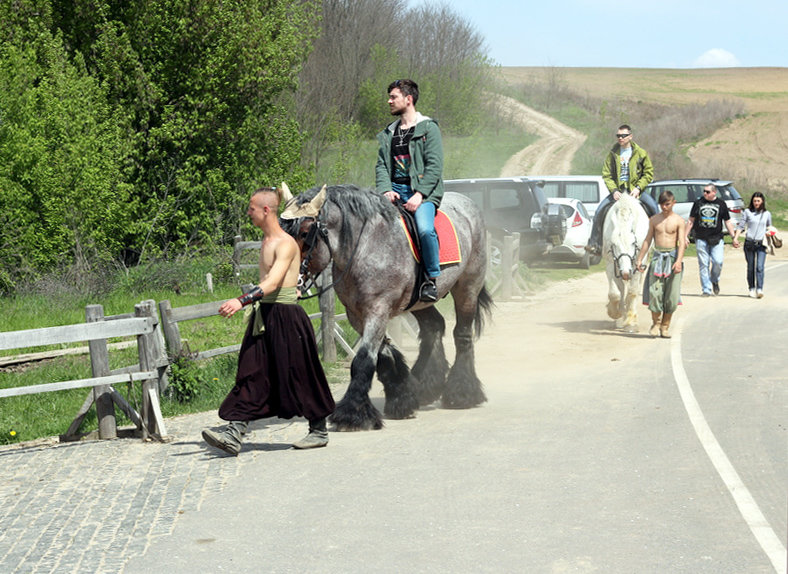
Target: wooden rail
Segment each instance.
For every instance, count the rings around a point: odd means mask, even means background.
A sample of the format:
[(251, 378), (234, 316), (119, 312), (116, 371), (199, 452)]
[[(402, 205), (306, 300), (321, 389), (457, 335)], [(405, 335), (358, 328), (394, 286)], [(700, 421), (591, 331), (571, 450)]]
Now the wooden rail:
[[(93, 389), (63, 438), (67, 440), (74, 437), (80, 424), (91, 405), (95, 402), (99, 424), (99, 439), (115, 438), (117, 434), (114, 405), (118, 404), (141, 431), (143, 440), (151, 436), (161, 439), (166, 438), (166, 431), (159, 404), (159, 361), (156, 356), (157, 350), (161, 346), (156, 337), (157, 318), (153, 301), (136, 304), (134, 316), (126, 315), (119, 318), (104, 318), (101, 305), (89, 305), (86, 309), (86, 323), (62, 326), (0, 333), (0, 350), (5, 350), (64, 344), (87, 341), (90, 350), (92, 378), (0, 389), (0, 398), (88, 387)], [(107, 338), (136, 336), (138, 350), (139, 364), (125, 373), (110, 373)], [(112, 386), (117, 383), (142, 382), (142, 413), (137, 413)]]

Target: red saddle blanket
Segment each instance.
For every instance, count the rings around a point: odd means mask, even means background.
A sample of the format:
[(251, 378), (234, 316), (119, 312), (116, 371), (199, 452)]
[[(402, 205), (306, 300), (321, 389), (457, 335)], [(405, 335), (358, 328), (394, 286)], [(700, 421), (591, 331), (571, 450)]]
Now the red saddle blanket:
[[(442, 265), (455, 264), (461, 262), (461, 251), (454, 225), (450, 218), (443, 212), (438, 209), (435, 219), (435, 226), (438, 237), (439, 245), (439, 263)], [(407, 237), (411, 252), (415, 260), (420, 263), (421, 259), (420, 253), (417, 252), (415, 243), (410, 233), (402, 216), (400, 216), (400, 224)]]

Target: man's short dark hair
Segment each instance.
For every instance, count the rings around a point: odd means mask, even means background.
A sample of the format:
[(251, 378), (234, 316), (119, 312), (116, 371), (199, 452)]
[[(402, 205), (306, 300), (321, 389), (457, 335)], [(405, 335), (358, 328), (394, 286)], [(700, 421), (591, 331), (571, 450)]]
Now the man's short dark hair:
[(675, 199), (674, 195), (671, 191), (667, 190), (666, 190), (659, 194), (658, 203), (661, 205)]
[(388, 88), (387, 93), (389, 93), (395, 88), (399, 89), (403, 96), (412, 96), (414, 107), (419, 99), (419, 89), (417, 84), (413, 80), (407, 79), (400, 79), (391, 83)]
[(623, 125), (619, 126), (618, 130), (622, 130), (626, 129), (629, 133), (632, 133), (632, 128), (627, 124), (621, 124)]

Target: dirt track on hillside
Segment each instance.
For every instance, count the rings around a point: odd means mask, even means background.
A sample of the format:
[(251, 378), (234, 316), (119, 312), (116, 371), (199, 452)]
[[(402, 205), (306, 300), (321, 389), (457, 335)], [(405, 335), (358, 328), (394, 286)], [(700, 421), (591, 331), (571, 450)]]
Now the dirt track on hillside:
[[(745, 105), (746, 114), (687, 151), (694, 164), (697, 177), (715, 177), (740, 181), (745, 178), (768, 194), (777, 192), (788, 198), (788, 68), (654, 69), (588, 68), (559, 68), (552, 70), (574, 92), (610, 102), (620, 99), (640, 100), (669, 105), (700, 103), (721, 99), (739, 101)], [(503, 79), (512, 84), (543, 83), (548, 67), (508, 67), (501, 70)]]
[(504, 166), (500, 174), (501, 177), (528, 175), (560, 175), (569, 174), (572, 159), (575, 153), (585, 141), (586, 136), (551, 117), (538, 112), (511, 98), (496, 94), (496, 102), (503, 117), (508, 119), (515, 125), (522, 127), (524, 131), (539, 136), (538, 140), (511, 157)]

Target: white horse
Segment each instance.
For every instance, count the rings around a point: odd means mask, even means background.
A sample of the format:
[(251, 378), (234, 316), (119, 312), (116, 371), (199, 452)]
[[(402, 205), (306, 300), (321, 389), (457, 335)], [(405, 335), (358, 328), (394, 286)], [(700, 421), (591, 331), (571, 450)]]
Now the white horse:
[(623, 194), (610, 209), (605, 219), (603, 230), (603, 253), (607, 263), (606, 269), (609, 285), (607, 311), (610, 318), (616, 320), (616, 327), (630, 333), (638, 332), (637, 298), (640, 293), (641, 274), (635, 267), (638, 252), (648, 232), (648, 216), (637, 199), (627, 194)]

